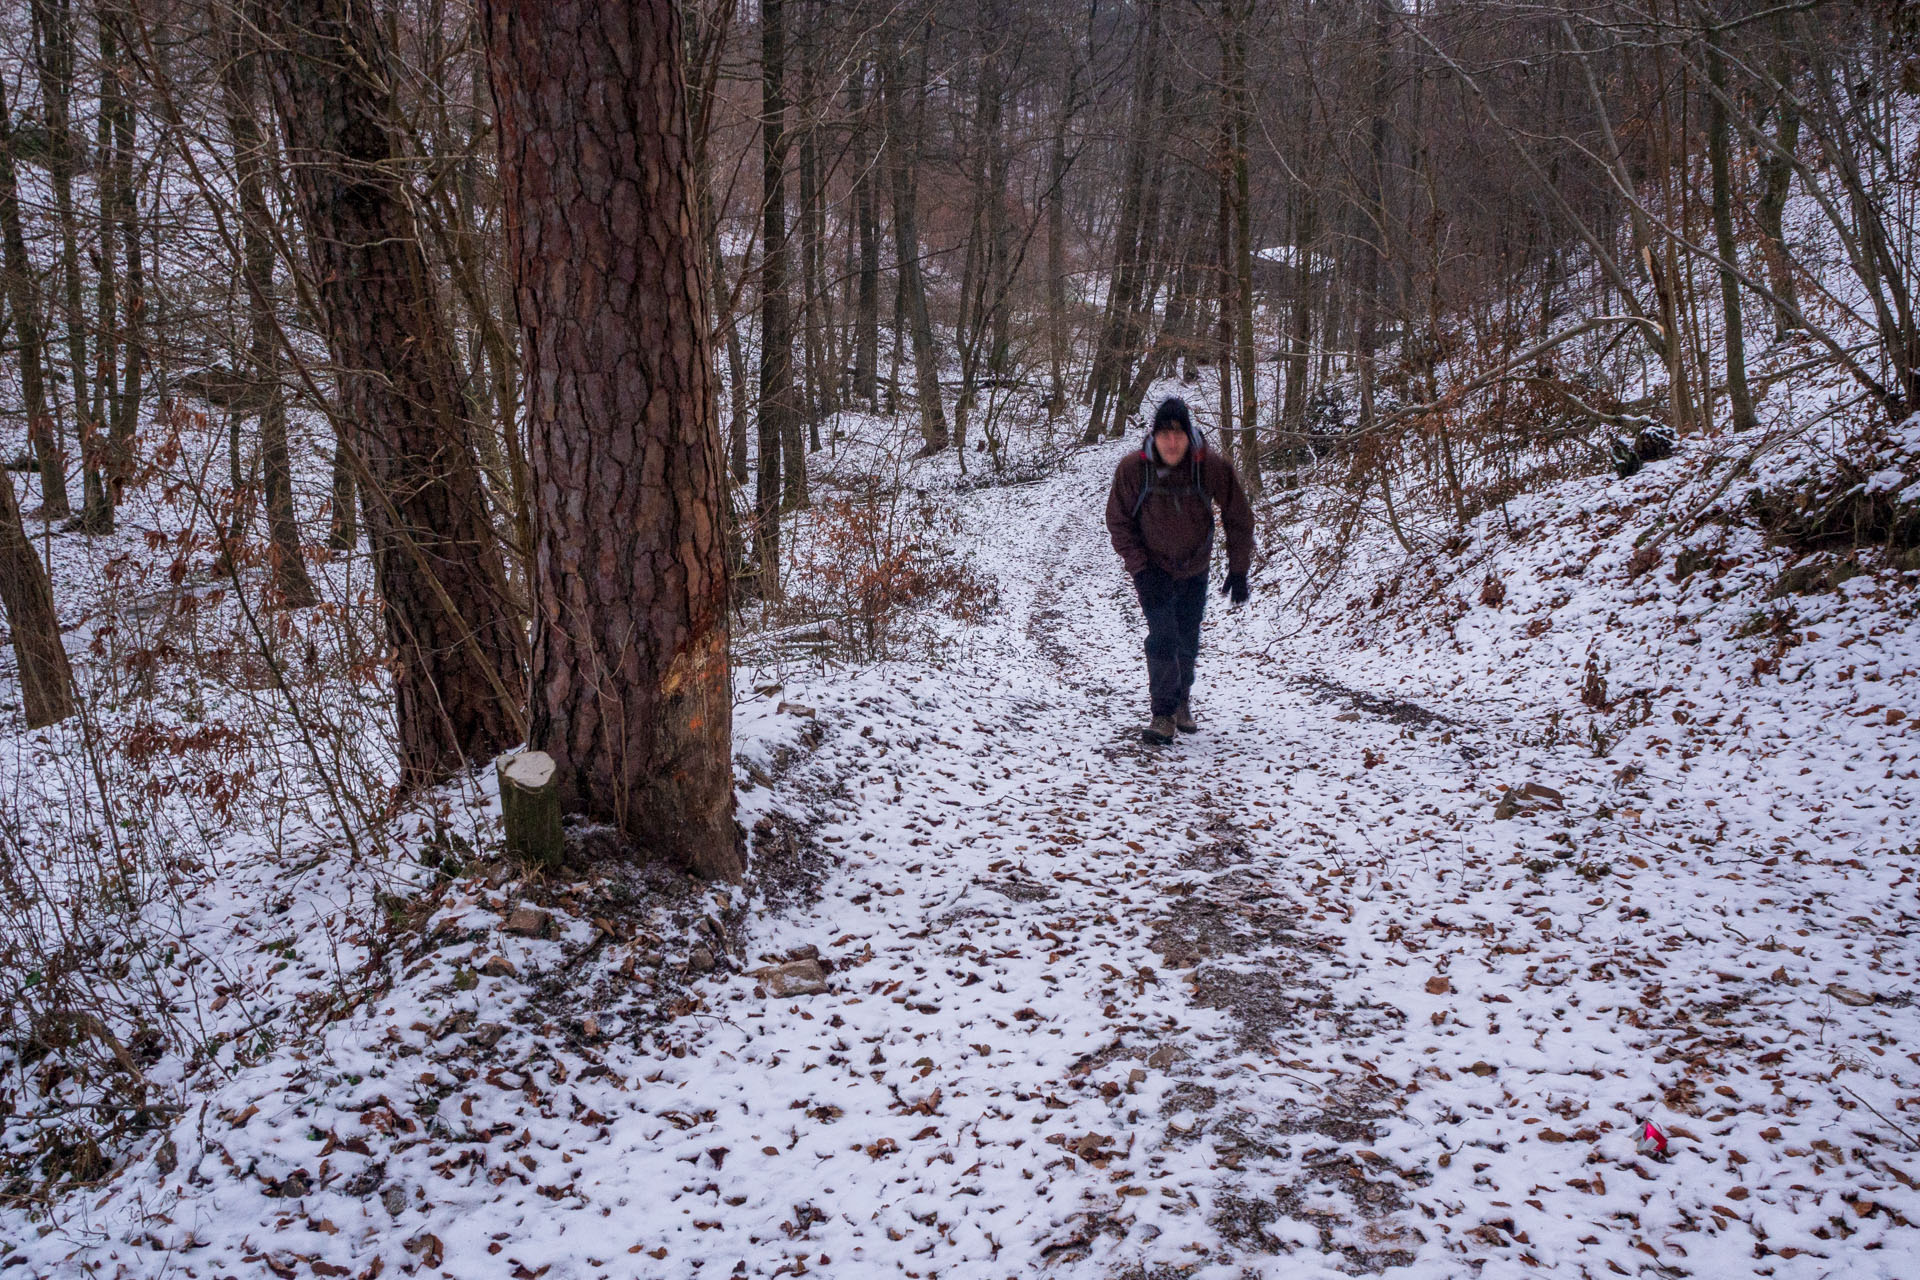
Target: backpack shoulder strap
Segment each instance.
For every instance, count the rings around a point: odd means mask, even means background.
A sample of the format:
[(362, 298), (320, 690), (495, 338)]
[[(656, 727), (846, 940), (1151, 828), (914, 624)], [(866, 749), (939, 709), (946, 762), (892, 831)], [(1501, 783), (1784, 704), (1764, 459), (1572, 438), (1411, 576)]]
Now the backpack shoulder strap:
[(1153, 477), (1154, 469), (1149, 451), (1150, 445), (1139, 452), (1142, 476), (1140, 488), (1132, 507), (1130, 518), (1136, 520), (1153, 485)]
[(1207, 450), (1204, 444), (1196, 443), (1192, 452), (1191, 491), (1197, 496), (1205, 498), (1210, 496), (1206, 487), (1205, 476), (1205, 466), (1207, 459)]

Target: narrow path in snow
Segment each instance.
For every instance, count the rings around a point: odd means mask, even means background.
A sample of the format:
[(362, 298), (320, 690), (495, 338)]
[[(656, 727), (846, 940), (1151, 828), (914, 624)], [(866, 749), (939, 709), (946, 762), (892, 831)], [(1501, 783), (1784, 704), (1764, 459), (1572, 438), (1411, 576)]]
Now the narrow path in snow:
[[(1784, 731), (1651, 742), (1626, 761), (1478, 720), (1502, 686), (1466, 667), (1448, 705), (1419, 709), (1330, 652), (1272, 640), (1273, 609), (1211, 606), (1195, 698), (1202, 734), (1148, 748), (1141, 623), (1100, 521), (1111, 456), (1089, 450), (1044, 482), (960, 498), (981, 567), (997, 578), (1001, 607), (933, 663), (902, 662), (801, 680), (741, 715), (764, 740), (813, 744), (779, 780), (743, 793), (748, 820), (801, 812), (821, 898), (801, 908), (757, 902), (736, 939), (751, 967), (814, 946), (831, 967), (825, 994), (771, 999), (750, 975), (694, 972), (562, 892), (552, 930), (486, 883), (453, 882), (397, 982), (288, 1056), (268, 1056), (225, 1079), (142, 1170), (34, 1247), (49, 1259), (126, 1249), (128, 1274), (159, 1274), (177, 1256), (212, 1273), (546, 1276), (1096, 1277), (1109, 1280), (1376, 1273), (1446, 1280), (1461, 1276), (1912, 1276), (1912, 1014), (1914, 854), (1888, 845), (1864, 762), (1818, 760)], [(1634, 1143), (1648, 1117), (1669, 1128), (1671, 1160), (1643, 1158)], [(1542, 804), (1498, 809), (1496, 784), (1537, 784)], [(121, 1235), (88, 1221), (120, 1193)]]
[[(1144, 669), (1138, 612), (1100, 524), (1104, 476), (1084, 464), (1067, 502), (1055, 486), (985, 495), (983, 522), (1006, 530), (1002, 617), (971, 658), (935, 676), (896, 668), (842, 691), (830, 745), (854, 809), (816, 835), (847, 858), (813, 919), (786, 921), (751, 944), (771, 951), (811, 941), (836, 959), (835, 994), (735, 1014), (689, 1049), (702, 1063), (681, 1106), (729, 1130), (728, 1111), (762, 1112), (767, 1123), (709, 1175), (685, 1179), (685, 1231), (663, 1222), (663, 1246), (725, 1253), (705, 1220), (733, 1235), (762, 1214), (798, 1225), (788, 1253), (884, 1271), (908, 1271), (1024, 1274), (1037, 1263), (1146, 1257), (1199, 1265), (1223, 1245), (1267, 1253), (1281, 1240), (1373, 1264), (1408, 1258), (1402, 1184), (1388, 1156), (1355, 1153), (1351, 1139), (1372, 1139), (1391, 1092), (1357, 1065), (1330, 1071), (1282, 1043), (1291, 1030), (1360, 1037), (1400, 1015), (1330, 994), (1345, 968), (1329, 917), (1295, 894), (1294, 838), (1276, 840), (1278, 807), (1342, 710), (1257, 670), (1235, 650), (1235, 619), (1219, 606), (1209, 621), (1196, 704), (1205, 731), (1165, 749), (1143, 745)], [(1300, 1218), (1281, 1226), (1278, 1204), (1257, 1205), (1253, 1167), (1279, 1161), (1296, 1171)], [(767, 1237), (726, 1242), (764, 1258)], [(705, 1124), (674, 1155), (698, 1154)]]
[[(1774, 1063), (1801, 1055), (1803, 1027), (1833, 1007), (1798, 952), (1757, 952), (1749, 945), (1788, 926), (1821, 928), (1836, 954), (1872, 940), (1873, 886), (1832, 881), (1809, 908), (1799, 882), (1816, 868), (1718, 858), (1708, 842), (1716, 780), (1670, 777), (1671, 809), (1609, 854), (1570, 852), (1600, 839), (1611, 784), (1602, 761), (1551, 777), (1567, 808), (1496, 823), (1481, 763), (1515, 755), (1513, 744), (1390, 701), (1393, 689), (1337, 698), (1338, 670), (1281, 671), (1252, 648), (1245, 617), (1213, 604), (1195, 701), (1205, 731), (1160, 750), (1137, 739), (1146, 711), (1140, 621), (1099, 522), (1108, 462), (1086, 454), (1055, 482), (977, 498), (1006, 608), (974, 653), (938, 672), (887, 667), (816, 698), (833, 727), (821, 766), (843, 780), (851, 805), (817, 835), (845, 858), (815, 913), (762, 924), (757, 949), (815, 943), (836, 960), (833, 994), (789, 1003), (740, 999), (667, 1075), (710, 1122), (679, 1138), (681, 1224), (650, 1214), (648, 1249), (845, 1274), (1026, 1275), (1042, 1263), (1108, 1276), (1163, 1267), (1455, 1275), (1466, 1265), (1716, 1275), (1751, 1269), (1756, 1247), (1812, 1265), (1825, 1219), (1792, 1190), (1797, 1147), (1779, 1128), (1803, 1107), (1831, 1127), (1837, 1094), (1801, 1098), (1748, 1080), (1739, 1047)], [(1730, 924), (1727, 879), (1773, 880), (1800, 917)], [(1527, 870), (1516, 825), (1560, 824), (1568, 860), (1552, 885)], [(1853, 1161), (1866, 1196), (1847, 1229), (1863, 1244), (1893, 1229), (1870, 1195), (1893, 1185), (1880, 1166)], [(1634, 1150), (1640, 1119), (1681, 1119), (1675, 1164), (1649, 1163)], [(746, 1126), (722, 1168), (700, 1154)], [(660, 1158), (655, 1128), (624, 1161)], [(1800, 1058), (1809, 1075), (1829, 1069), (1819, 1051)]]

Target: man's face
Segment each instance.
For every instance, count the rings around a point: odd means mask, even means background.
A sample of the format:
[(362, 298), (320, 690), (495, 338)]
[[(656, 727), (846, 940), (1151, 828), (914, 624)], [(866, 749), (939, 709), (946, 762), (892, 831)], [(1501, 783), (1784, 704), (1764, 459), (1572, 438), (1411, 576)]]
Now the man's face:
[(1161, 461), (1168, 466), (1179, 464), (1184, 458), (1189, 448), (1189, 439), (1187, 433), (1177, 425), (1157, 429), (1154, 434), (1155, 449)]

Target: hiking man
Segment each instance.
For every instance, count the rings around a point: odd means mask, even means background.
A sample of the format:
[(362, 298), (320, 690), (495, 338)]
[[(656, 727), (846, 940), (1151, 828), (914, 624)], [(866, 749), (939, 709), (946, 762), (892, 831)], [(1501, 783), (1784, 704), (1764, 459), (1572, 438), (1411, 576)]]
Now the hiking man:
[(1198, 732), (1189, 704), (1206, 598), (1214, 524), (1213, 504), (1218, 503), (1225, 528), (1229, 569), (1221, 590), (1236, 606), (1247, 600), (1253, 526), (1252, 510), (1231, 462), (1206, 447), (1183, 400), (1175, 395), (1161, 401), (1143, 445), (1122, 458), (1114, 474), (1105, 515), (1111, 542), (1132, 578), (1147, 625), (1146, 651), (1152, 720), (1141, 736), (1150, 743), (1168, 744), (1177, 732)]

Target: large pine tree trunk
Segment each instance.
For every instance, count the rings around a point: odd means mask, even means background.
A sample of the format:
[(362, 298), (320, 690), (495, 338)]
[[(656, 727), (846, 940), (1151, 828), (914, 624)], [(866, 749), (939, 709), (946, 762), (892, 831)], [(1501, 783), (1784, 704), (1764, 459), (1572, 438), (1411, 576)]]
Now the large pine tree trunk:
[(6, 298), (15, 333), (29, 438), (41, 478), (42, 516), (52, 520), (70, 515), (65, 473), (65, 460), (56, 423), (48, 407), (44, 362), (44, 334), (41, 324), (34, 269), (26, 247), (20, 214), (14, 158), (14, 137), (5, 94), (4, 78), (0, 78), (0, 239), (3, 243)]
[(281, 0), (263, 7), (270, 38), (266, 62), (333, 362), (338, 370), (346, 463), (359, 486), (395, 670), (399, 757), (406, 782), (425, 783), (486, 758), (523, 735), (524, 639), (508, 598), (499, 548), (488, 518), (465, 400), (458, 387), (454, 357), (399, 172), (402, 155), (388, 129), (393, 112), (380, 24), (369, 0)]
[(487, 0), (483, 7), (528, 388), (528, 430), (535, 483), (534, 595), (537, 605), (531, 745), (555, 757), (565, 807), (620, 826), (641, 847), (710, 877), (737, 879), (743, 868), (732, 811), (731, 712), (723, 473), (706, 307), (706, 259), (686, 117), (678, 10), (670, 0)]
[(0, 603), (4, 605), (18, 664), (27, 726), (31, 730), (65, 719), (73, 713), (72, 680), (68, 659), (62, 643), (47, 575), (26, 534), (9, 474), (0, 468)]
[(271, 238), (271, 217), (264, 189), (265, 139), (256, 115), (257, 77), (255, 58), (244, 29), (237, 21), (230, 32), (221, 77), (222, 107), (232, 148), (239, 200), (242, 242), (241, 269), (249, 317), (248, 373), (252, 403), (258, 406), (261, 457), (273, 572), (284, 605), (300, 609), (316, 602), (317, 596), (306, 567), (294, 509), (285, 399), (281, 381), (272, 300), (274, 254)]

